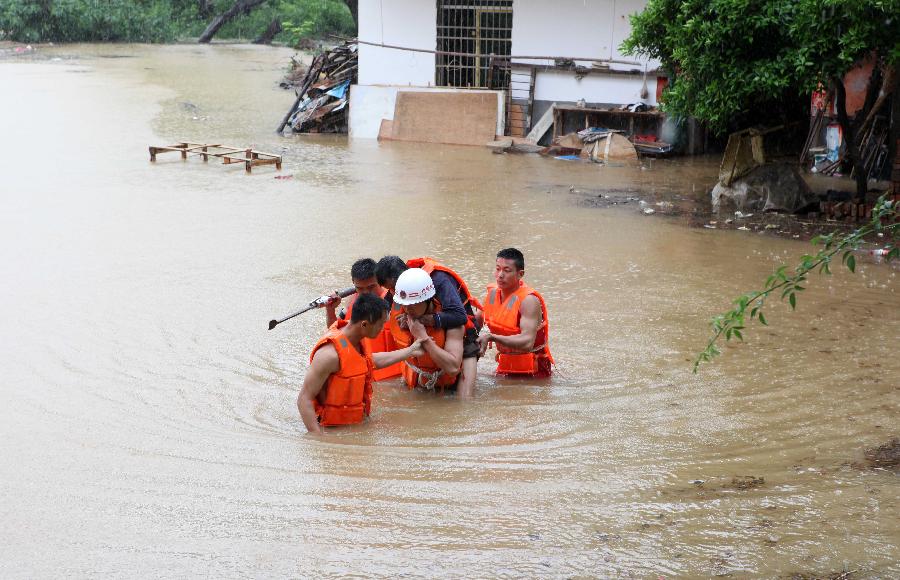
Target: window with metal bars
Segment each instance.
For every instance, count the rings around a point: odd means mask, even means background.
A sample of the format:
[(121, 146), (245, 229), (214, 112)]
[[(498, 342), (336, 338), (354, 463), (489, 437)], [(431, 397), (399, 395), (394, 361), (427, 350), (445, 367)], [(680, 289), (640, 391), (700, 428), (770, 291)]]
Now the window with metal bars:
[[(511, 36), (513, 12), (513, 0), (437, 0), (437, 35), (436, 86), (471, 88), (509, 89), (509, 56), (511, 52)], [(441, 52), (457, 54), (440, 54)]]

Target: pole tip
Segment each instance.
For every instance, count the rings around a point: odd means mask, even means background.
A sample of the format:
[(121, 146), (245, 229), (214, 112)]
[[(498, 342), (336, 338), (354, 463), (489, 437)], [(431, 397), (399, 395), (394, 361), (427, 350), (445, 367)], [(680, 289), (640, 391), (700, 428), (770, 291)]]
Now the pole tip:
[(268, 326), (268, 330), (273, 330), (278, 323), (277, 320), (270, 320)]

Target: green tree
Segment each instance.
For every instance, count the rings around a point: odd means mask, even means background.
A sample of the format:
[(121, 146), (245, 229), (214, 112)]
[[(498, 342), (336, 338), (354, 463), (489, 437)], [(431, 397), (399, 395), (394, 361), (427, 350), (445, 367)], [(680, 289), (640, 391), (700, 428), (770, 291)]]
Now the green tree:
[[(264, 42), (272, 39), (284, 21), (297, 23), (304, 34), (321, 37), (331, 34), (352, 35), (355, 29), (354, 16), (355, 2), (334, 0), (0, 0), (0, 39), (28, 42), (130, 41), (135, 42), (170, 42), (180, 38), (202, 36), (205, 31), (207, 41), (215, 35), (226, 38), (256, 38), (261, 35)], [(282, 33), (281, 38), (292, 42), (297, 41), (296, 34)], [(279, 25), (273, 31), (273, 23)]]
[[(839, 121), (844, 132), (848, 159), (856, 168), (857, 194), (862, 197), (867, 189), (866, 176), (859, 154), (860, 139), (876, 108), (882, 106), (896, 84), (895, 72), (900, 58), (900, 0), (650, 0), (645, 10), (631, 18), (632, 33), (622, 46), (626, 53), (644, 55), (661, 61), (674, 80), (664, 94), (664, 110), (679, 116), (692, 116), (707, 122), (714, 131), (721, 133), (728, 127), (730, 121), (750, 109), (761, 110), (799, 95), (810, 95), (820, 83), (833, 91)], [(851, 123), (846, 111), (846, 91), (843, 80), (845, 74), (857, 61), (870, 56), (876, 57), (875, 74), (865, 106)]]

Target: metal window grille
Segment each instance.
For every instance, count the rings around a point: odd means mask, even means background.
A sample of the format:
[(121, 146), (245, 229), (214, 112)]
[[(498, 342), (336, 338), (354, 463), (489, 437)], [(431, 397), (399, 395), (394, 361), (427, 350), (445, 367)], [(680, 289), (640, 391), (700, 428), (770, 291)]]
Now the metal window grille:
[(437, 51), (463, 53), (468, 56), (437, 54), (436, 59), (436, 86), (469, 88), (508, 89), (510, 80), (509, 59), (511, 52), (511, 36), (513, 12), (513, 0), (437, 0)]

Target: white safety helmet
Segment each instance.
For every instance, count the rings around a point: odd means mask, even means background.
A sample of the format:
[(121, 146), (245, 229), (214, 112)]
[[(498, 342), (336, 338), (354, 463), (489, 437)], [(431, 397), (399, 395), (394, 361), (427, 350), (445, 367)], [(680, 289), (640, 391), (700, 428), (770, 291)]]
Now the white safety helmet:
[(420, 268), (409, 268), (398, 276), (395, 285), (394, 302), (401, 305), (411, 305), (423, 302), (431, 298), (435, 295), (435, 289), (434, 284), (429, 274), (424, 270)]

